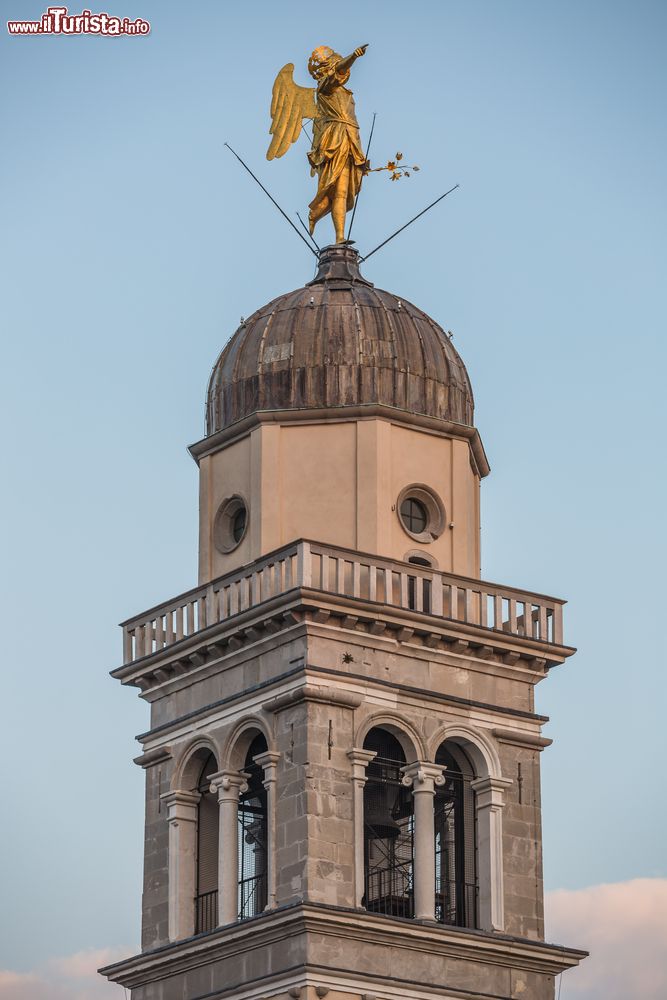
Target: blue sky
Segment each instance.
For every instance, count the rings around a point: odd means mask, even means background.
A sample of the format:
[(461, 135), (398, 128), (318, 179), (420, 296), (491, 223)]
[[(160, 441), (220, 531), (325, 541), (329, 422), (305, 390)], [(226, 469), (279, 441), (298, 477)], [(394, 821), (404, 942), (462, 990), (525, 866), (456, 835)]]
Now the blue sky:
[[(665, 877), (663, 789), (665, 667), (662, 629), (665, 501), (664, 438), (666, 159), (665, 115), (667, 6), (657, 2), (375, 2), (333, 4), (123, 1), (108, 12), (151, 20), (148, 38), (0, 38), (2, 90), (2, 357), (0, 396), (4, 484), (1, 503), (4, 630), (2, 785), (6, 804), (0, 876), (4, 890), (0, 966), (21, 970), (83, 949), (131, 946), (139, 939), (143, 802), (134, 735), (147, 729), (148, 707), (107, 676), (122, 656), (117, 621), (189, 588), (196, 580), (197, 475), (185, 447), (203, 435), (204, 393), (210, 366), (242, 316), (312, 276), (311, 256), (222, 145), (237, 147), (291, 215), (313, 197), (301, 141), (281, 161), (266, 163), (268, 107), (274, 75), (289, 60), (305, 86), (307, 54), (322, 42), (344, 52), (371, 43), (352, 80), (363, 134), (378, 113), (371, 157), (380, 163), (400, 149), (422, 171), (395, 185), (380, 173), (366, 182), (354, 227), (359, 248), (366, 251), (455, 182), (462, 188), (365, 265), (368, 278), (416, 303), (452, 332), (474, 383), (479, 428), (493, 469), (483, 488), (483, 577), (567, 598), (566, 639), (581, 651), (537, 689), (537, 709), (553, 718), (547, 732), (556, 742), (542, 757), (546, 887), (573, 891), (600, 883)], [(16, 0), (2, 4), (2, 18), (39, 17), (42, 5)]]

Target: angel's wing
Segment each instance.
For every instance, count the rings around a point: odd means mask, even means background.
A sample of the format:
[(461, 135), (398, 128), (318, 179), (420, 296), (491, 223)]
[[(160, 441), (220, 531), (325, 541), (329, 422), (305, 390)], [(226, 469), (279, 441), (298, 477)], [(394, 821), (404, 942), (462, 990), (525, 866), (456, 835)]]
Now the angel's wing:
[(283, 156), (290, 146), (299, 137), (303, 119), (314, 119), (317, 114), (315, 95), (315, 88), (302, 87), (296, 84), (293, 78), (294, 64), (288, 63), (279, 72), (274, 83), (272, 94), (271, 114), (272, 122), (270, 132), (272, 139), (267, 154), (267, 160)]

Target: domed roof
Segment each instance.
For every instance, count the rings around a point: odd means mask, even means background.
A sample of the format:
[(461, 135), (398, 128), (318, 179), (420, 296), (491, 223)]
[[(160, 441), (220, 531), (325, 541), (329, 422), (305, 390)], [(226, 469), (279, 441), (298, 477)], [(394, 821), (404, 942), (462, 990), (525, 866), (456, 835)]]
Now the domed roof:
[(358, 253), (347, 244), (325, 248), (320, 254), (318, 271), (314, 280), (302, 288), (275, 298), (243, 322), (221, 353), (212, 372), (207, 395), (207, 435), (211, 435), (256, 412), (374, 405), (385, 406), (446, 421), (473, 426), (473, 394), (465, 366), (448, 336), (434, 320), (406, 300), (376, 288), (360, 275)]

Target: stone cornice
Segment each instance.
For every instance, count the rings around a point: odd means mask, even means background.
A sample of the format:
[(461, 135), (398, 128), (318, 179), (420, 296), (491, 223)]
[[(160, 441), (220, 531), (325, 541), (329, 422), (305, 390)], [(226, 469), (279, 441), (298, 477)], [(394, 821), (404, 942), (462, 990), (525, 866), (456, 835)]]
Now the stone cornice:
[(171, 750), (167, 745), (147, 751), (132, 760), (133, 762), (145, 769), (167, 761), (171, 758)]
[(502, 728), (495, 728), (491, 731), (498, 741), (503, 743), (525, 747), (530, 747), (540, 751), (552, 745), (553, 740), (539, 735), (522, 731), (513, 730)]
[(263, 706), (263, 710), (268, 713), (275, 713), (299, 703), (306, 702), (316, 702), (354, 709), (362, 704), (364, 698), (359, 694), (331, 687), (314, 685), (306, 683), (272, 699)]
[(113, 670), (110, 674), (123, 683), (138, 687), (149, 702), (175, 685), (187, 684), (191, 673), (246, 646), (268, 642), (275, 644), (278, 634), (298, 626), (338, 628), (392, 641), (460, 655), (482, 663), (493, 663), (495, 670), (514, 672), (535, 682), (544, 677), (549, 666), (562, 663), (575, 649), (450, 619), (394, 607), (367, 600), (302, 588), (287, 592), (233, 617), (210, 626), (165, 648)]
[(489, 474), (490, 466), (478, 431), (474, 427), (380, 404), (367, 404), (355, 406), (331, 407), (323, 409), (264, 410), (253, 413), (226, 428), (195, 443), (187, 449), (198, 465), (202, 458), (247, 435), (255, 428), (265, 423), (316, 423), (347, 422), (376, 418), (388, 420), (394, 424), (429, 431), (443, 437), (468, 440), (478, 475), (483, 478)]
[(399, 691), (405, 695), (418, 697), (420, 701), (434, 702), (440, 705), (447, 705), (460, 709), (474, 709), (500, 716), (507, 716), (532, 722), (541, 725), (549, 721), (549, 717), (517, 709), (474, 700), (442, 692), (430, 692), (418, 687), (365, 675), (302, 663), (301, 665), (287, 672), (248, 689), (240, 691), (136, 736), (138, 742), (144, 743), (163, 734), (167, 734), (184, 725), (220, 711), (225, 706), (232, 706), (251, 695), (258, 695), (263, 689), (267, 691), (298, 677), (307, 678), (309, 674), (316, 673), (322, 677), (328, 677), (339, 683), (363, 683), (364, 690), (385, 689)]
[[(577, 965), (588, 953), (581, 951), (505, 935), (382, 917), (362, 911), (310, 904), (302, 904), (266, 913), (259, 917), (142, 954), (99, 970), (109, 979), (131, 989), (163, 977), (170, 976), (251, 951), (264, 949), (300, 935), (326, 935), (330, 942), (350, 939), (358, 944), (383, 945), (394, 951), (409, 950), (446, 959), (457, 959), (554, 976)], [(368, 977), (381, 984), (382, 975)], [(346, 976), (354, 975), (353, 970), (347, 969)], [(275, 975), (280, 976), (283, 970), (275, 969)]]

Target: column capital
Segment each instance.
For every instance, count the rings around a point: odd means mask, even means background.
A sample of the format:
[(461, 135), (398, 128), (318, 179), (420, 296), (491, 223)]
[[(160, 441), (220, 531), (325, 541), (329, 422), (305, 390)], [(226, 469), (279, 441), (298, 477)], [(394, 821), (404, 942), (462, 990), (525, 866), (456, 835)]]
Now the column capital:
[(402, 784), (407, 787), (412, 787), (414, 795), (422, 792), (435, 793), (436, 786), (444, 785), (445, 781), (444, 772), (445, 766), (422, 761), (416, 761), (401, 768), (402, 778)]
[(377, 752), (354, 748), (347, 751), (347, 755), (352, 764), (352, 776), (354, 781), (366, 782), (366, 769), (373, 759), (377, 756)]
[(477, 804), (479, 808), (494, 807), (501, 808), (504, 804), (504, 790), (513, 784), (512, 779), (498, 777), (489, 776), (476, 779), (471, 782), (471, 788), (476, 792)]
[(260, 754), (259, 754), (253, 758), (258, 765), (265, 769), (277, 766), (278, 763), (282, 756), (281, 752), (269, 750)]
[(160, 800), (166, 805), (169, 824), (180, 821), (196, 821), (196, 809), (201, 797), (200, 793), (183, 790), (175, 790), (160, 794)]
[(279, 752), (270, 750), (253, 757), (254, 761), (263, 769), (264, 773), (263, 783), (265, 787), (276, 781), (276, 772), (278, 763), (283, 755)]
[(249, 775), (245, 772), (228, 769), (224, 769), (209, 776), (210, 787), (213, 792), (217, 792), (219, 803), (230, 801), (238, 802), (239, 796), (248, 790), (248, 783)]

